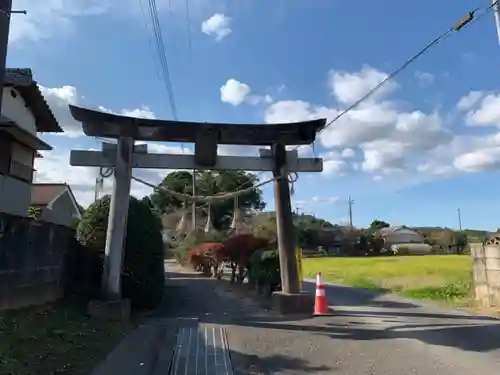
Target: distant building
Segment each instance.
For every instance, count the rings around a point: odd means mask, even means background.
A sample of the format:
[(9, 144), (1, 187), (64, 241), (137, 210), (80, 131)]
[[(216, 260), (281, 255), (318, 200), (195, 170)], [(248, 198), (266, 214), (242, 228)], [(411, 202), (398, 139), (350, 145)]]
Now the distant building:
[(389, 227), (380, 229), (376, 234), (384, 240), (384, 244), (388, 245), (399, 244), (403, 244), (418, 243), (416, 244), (424, 243), (424, 236), (421, 234), (413, 230), (403, 226), (398, 226), (394, 227)]
[(31, 206), (40, 209), (40, 219), (47, 222), (50, 222), (70, 227), (76, 219), (80, 219), (81, 217), (80, 207), (77, 202), (68, 184), (40, 183), (32, 184), (31, 195)]

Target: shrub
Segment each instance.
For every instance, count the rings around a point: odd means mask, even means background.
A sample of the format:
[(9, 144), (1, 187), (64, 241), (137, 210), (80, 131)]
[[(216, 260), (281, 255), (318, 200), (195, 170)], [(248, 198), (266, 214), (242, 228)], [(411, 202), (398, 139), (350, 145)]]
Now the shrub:
[(248, 274), (249, 283), (261, 287), (268, 287), (269, 293), (279, 289), (279, 286), (281, 282), (278, 250), (266, 250), (264, 251), (257, 251), (252, 254), (249, 261)]
[[(163, 243), (161, 231), (161, 222), (153, 213), (147, 204), (131, 196), (130, 201), (122, 276), (122, 294), (124, 298), (130, 298), (133, 308), (153, 308), (158, 306), (162, 299), (164, 288), (164, 272)], [(110, 197), (106, 196), (90, 206), (84, 213), (77, 227), (77, 240), (86, 247), (87, 251), (98, 254), (103, 260), (110, 202)], [(102, 268), (98, 278), (102, 277)]]
[(188, 261), (188, 254), (189, 250), (203, 243), (210, 242), (212, 243), (221, 242), (224, 240), (224, 235), (219, 232), (214, 232), (206, 233), (202, 230), (198, 229), (197, 230), (189, 232), (183, 240), (179, 242), (179, 245), (175, 248), (171, 250), (174, 256), (179, 263), (184, 264)]

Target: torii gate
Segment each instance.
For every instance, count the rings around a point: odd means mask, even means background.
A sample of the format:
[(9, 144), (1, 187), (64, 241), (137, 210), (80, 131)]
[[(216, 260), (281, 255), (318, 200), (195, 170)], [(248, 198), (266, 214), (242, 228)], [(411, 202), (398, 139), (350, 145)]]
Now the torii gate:
[[(324, 127), (327, 119), (281, 124), (229, 124), (184, 122), (135, 118), (100, 112), (70, 105), (70, 111), (74, 119), (82, 123), (84, 133), (88, 136), (111, 138), (117, 139), (117, 145), (103, 147), (102, 151), (71, 150), (70, 162), (71, 166), (114, 167), (114, 182), (109, 215), (105, 252), (105, 262), (103, 278), (103, 292), (110, 301), (121, 299), (121, 287), (120, 282), (128, 213), (132, 168), (164, 169), (272, 171), (275, 179), (274, 184), (276, 219), (281, 274), (282, 292), (278, 293), (280, 306), (287, 306), (293, 310), (309, 310), (310, 297), (301, 293), (295, 256), (296, 240), (294, 230), (289, 185), (286, 177), (288, 172), (322, 172), (324, 161), (320, 158), (298, 158), (297, 151), (286, 151), (285, 145), (310, 145), (315, 139), (316, 133)], [(156, 154), (148, 153), (145, 145), (134, 145), (134, 140), (188, 143), (194, 143), (194, 155)], [(217, 156), (217, 144), (271, 146), (271, 149), (260, 149), (260, 157)]]

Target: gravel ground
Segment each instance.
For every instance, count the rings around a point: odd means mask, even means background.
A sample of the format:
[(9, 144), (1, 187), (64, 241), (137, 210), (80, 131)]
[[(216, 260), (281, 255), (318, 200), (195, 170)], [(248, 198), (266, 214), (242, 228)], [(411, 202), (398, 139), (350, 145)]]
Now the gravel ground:
[[(241, 293), (235, 293), (228, 284), (187, 273), (171, 262), (166, 265), (169, 272), (168, 292), (170, 304), (159, 314), (169, 317), (184, 317), (199, 318), (200, 324), (220, 324), (225, 325), (235, 374), (287, 374), (404, 375), (409, 374), (432, 375), (468, 375), (476, 373), (483, 375), (498, 375), (500, 371), (500, 321), (444, 309), (392, 296), (381, 296), (362, 290), (331, 285), (327, 287), (327, 297), (334, 311), (334, 316), (308, 319), (286, 319), (262, 308), (251, 299), (243, 298)], [(314, 285), (305, 283), (305, 288), (313, 292)]]

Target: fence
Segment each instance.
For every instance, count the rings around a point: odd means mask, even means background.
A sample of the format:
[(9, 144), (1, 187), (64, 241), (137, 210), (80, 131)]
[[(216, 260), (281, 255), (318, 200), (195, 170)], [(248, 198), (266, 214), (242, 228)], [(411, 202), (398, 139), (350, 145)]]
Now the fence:
[(484, 245), (477, 243), (477, 244), (470, 244), (473, 261), (473, 270), (476, 300), (480, 303), (481, 306), (486, 308), (491, 307), (500, 308), (500, 245), (494, 244), (488, 244)]
[(66, 257), (68, 253), (72, 254), (76, 246), (73, 230), (69, 228), (46, 222), (34, 221), (26, 218), (0, 213), (0, 310), (18, 308), (30, 305), (41, 304), (61, 298), (65, 290), (65, 279), (69, 276), (65, 269)]

